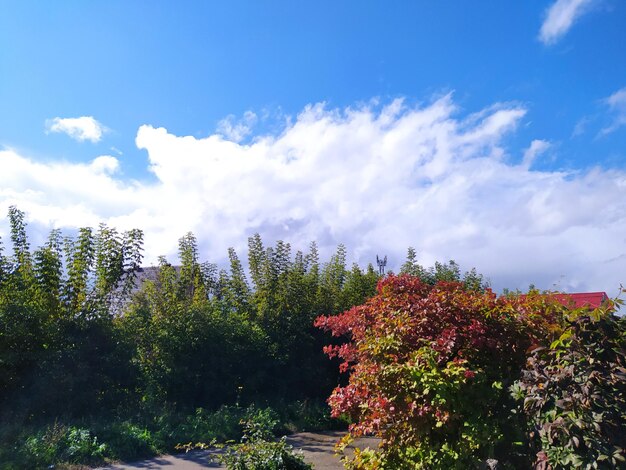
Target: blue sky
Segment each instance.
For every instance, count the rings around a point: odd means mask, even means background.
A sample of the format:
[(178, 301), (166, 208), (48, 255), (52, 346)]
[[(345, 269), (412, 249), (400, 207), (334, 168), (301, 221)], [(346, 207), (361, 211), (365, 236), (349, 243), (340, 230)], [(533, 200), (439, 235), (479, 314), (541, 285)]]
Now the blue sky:
[(620, 0), (376, 2), (208, 1), (163, 2), (79, 1), (37, 2), (0, 0), (0, 212), (15, 203), (28, 212), (33, 230), (45, 233), (50, 227), (72, 228), (104, 221), (122, 228), (137, 226), (146, 230), (147, 259), (175, 252), (177, 238), (189, 230), (196, 232), (207, 259), (223, 261), (227, 245), (244, 251), (246, 237), (257, 230), (270, 241), (283, 237), (299, 248), (316, 238), (325, 250), (346, 242), (352, 259), (365, 263), (384, 251), (399, 265), (408, 245), (414, 246), (425, 263), (452, 258), (487, 273), (495, 287), (525, 288), (531, 281), (543, 288), (617, 290), (626, 262), (626, 52), (626, 3)]

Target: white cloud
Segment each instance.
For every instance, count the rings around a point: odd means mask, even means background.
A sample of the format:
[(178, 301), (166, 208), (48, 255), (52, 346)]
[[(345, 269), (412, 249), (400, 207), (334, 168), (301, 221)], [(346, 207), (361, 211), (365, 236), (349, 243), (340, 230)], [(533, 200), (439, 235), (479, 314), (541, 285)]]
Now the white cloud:
[(609, 111), (612, 115), (612, 122), (609, 126), (604, 128), (600, 131), (600, 135), (606, 135), (615, 131), (619, 128), (626, 125), (626, 87), (625, 87), (617, 91), (607, 98), (602, 101), (608, 107)]
[(252, 132), (253, 126), (257, 123), (258, 119), (256, 114), (250, 111), (246, 111), (240, 120), (236, 120), (235, 115), (230, 115), (218, 123), (217, 132), (233, 142), (240, 142)]
[(542, 154), (552, 146), (548, 141), (542, 140), (533, 140), (530, 146), (525, 152), (523, 156), (522, 164), (526, 169), (530, 169), (533, 164), (538, 156)]
[(100, 141), (104, 132), (107, 131), (105, 127), (91, 116), (84, 116), (76, 118), (62, 118), (56, 117), (46, 121), (46, 133), (65, 133), (73, 139), (81, 142), (87, 140), (96, 143)]
[[(175, 135), (162, 128), (141, 125), (135, 140), (138, 147), (147, 151), (155, 183), (126, 182), (117, 174), (118, 160), (109, 156), (99, 157), (89, 164), (38, 163), (9, 150), (0, 152), (0, 215), (13, 203), (26, 211), (33, 227), (42, 231), (50, 227), (96, 226), (100, 220), (124, 230), (135, 226), (146, 230), (146, 259), (153, 262), (159, 254), (174, 255), (179, 237), (191, 229), (198, 237), (203, 259), (224, 262), (227, 246), (234, 246), (244, 258), (247, 237), (257, 231), (269, 242), (282, 239), (303, 250), (315, 239), (326, 255), (339, 243), (346, 243), (353, 260), (363, 263), (374, 261), (376, 254), (388, 256), (389, 266), (397, 269), (404, 259), (407, 246), (415, 246), (424, 265), (438, 260), (455, 259), (467, 268), (474, 266), (491, 278), (495, 287), (526, 288), (530, 282), (547, 289), (558, 283), (562, 289), (615, 291), (624, 275), (620, 256), (626, 254), (626, 172), (595, 169), (586, 172), (530, 171), (533, 160), (550, 145), (544, 140), (530, 142), (521, 165), (510, 163), (522, 156), (510, 155), (502, 141), (523, 121), (526, 110), (518, 105), (502, 103), (463, 118), (449, 95), (421, 108), (409, 107), (397, 100), (379, 109), (376, 104), (346, 109), (327, 109), (323, 104), (310, 105), (276, 134), (256, 136), (248, 145), (238, 144), (217, 134), (202, 138)], [(7, 234), (6, 220), (1, 220), (0, 231)]]
[(571, 135), (572, 138), (577, 137), (583, 135), (586, 131), (587, 126), (588, 126), (592, 119), (587, 116), (585, 116), (580, 119), (579, 119), (575, 125)]
[(113, 156), (104, 155), (96, 158), (91, 162), (90, 167), (95, 173), (99, 174), (104, 173), (113, 174), (119, 170), (119, 161)]
[(545, 44), (552, 44), (558, 41), (573, 25), (578, 18), (589, 11), (591, 6), (595, 0), (557, 0), (547, 11), (540, 30), (539, 39)]
[(622, 111), (626, 111), (626, 86), (611, 95), (605, 100), (607, 104), (610, 107), (614, 109), (618, 109)]

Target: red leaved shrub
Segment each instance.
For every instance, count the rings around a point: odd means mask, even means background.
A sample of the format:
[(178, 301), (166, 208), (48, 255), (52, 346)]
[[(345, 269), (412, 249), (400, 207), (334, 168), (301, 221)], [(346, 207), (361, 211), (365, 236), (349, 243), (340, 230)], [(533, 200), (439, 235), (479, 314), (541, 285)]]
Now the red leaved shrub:
[(350, 372), (348, 386), (335, 388), (329, 400), (333, 416), (348, 414), (353, 420), (348, 438), (373, 433), (383, 438), (379, 451), (358, 452), (348, 465), (354, 468), (470, 468), (489, 458), (513, 459), (516, 451), (510, 447), (512, 434), (519, 428), (510, 412), (513, 407), (507, 388), (518, 378), (525, 362), (528, 349), (551, 339), (550, 331), (557, 335), (560, 330), (556, 322), (558, 308), (545, 298), (529, 296), (525, 297), (498, 298), (488, 289), (483, 292), (468, 290), (460, 283), (439, 283), (431, 287), (410, 275), (390, 275), (379, 282), (376, 296), (364, 304), (335, 316), (322, 316), (315, 321), (317, 326), (347, 340), (344, 344), (325, 347), (325, 352), (331, 357), (340, 357), (342, 371)]

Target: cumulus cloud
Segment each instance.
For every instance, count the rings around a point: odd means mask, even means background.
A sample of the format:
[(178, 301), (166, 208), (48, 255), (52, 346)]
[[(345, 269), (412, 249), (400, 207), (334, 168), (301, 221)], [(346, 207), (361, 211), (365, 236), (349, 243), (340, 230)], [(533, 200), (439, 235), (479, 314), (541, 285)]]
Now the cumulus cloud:
[(100, 141), (103, 134), (106, 130), (104, 126), (91, 116), (84, 116), (76, 118), (62, 118), (56, 117), (46, 121), (46, 133), (65, 133), (73, 139), (81, 142), (87, 140), (96, 143)]
[(96, 173), (107, 173), (111, 174), (117, 172), (119, 168), (119, 161), (113, 156), (104, 155), (96, 158), (91, 162), (90, 167)]
[(611, 124), (600, 131), (600, 136), (606, 135), (615, 131), (626, 124), (626, 87), (625, 87), (617, 91), (607, 98), (602, 101), (607, 106), (612, 118)]
[(191, 229), (198, 237), (203, 258), (224, 263), (227, 247), (234, 246), (244, 258), (247, 237), (257, 231), (270, 243), (280, 238), (303, 250), (315, 239), (326, 256), (340, 243), (346, 243), (352, 260), (362, 263), (374, 262), (376, 254), (388, 256), (390, 268), (399, 269), (409, 245), (416, 247), (421, 263), (429, 265), (438, 260), (454, 259), (467, 269), (473, 266), (490, 277), (495, 287), (526, 288), (531, 282), (542, 288), (560, 287), (571, 290), (614, 290), (624, 278), (621, 258), (626, 252), (626, 172), (596, 168), (586, 172), (530, 171), (533, 160), (550, 146), (546, 140), (533, 140), (524, 155), (512, 155), (504, 143), (524, 119), (526, 109), (516, 104), (501, 103), (468, 115), (460, 112), (450, 94), (422, 107), (408, 106), (399, 99), (384, 106), (374, 105), (332, 110), (321, 104), (309, 105), (277, 134), (256, 135), (250, 144), (239, 144), (219, 133), (203, 138), (174, 135), (163, 128), (141, 125), (136, 136), (137, 148), (146, 149), (155, 183), (126, 182), (116, 172), (118, 160), (107, 155), (87, 164), (39, 163), (9, 150), (0, 152), (0, 213), (5, 213), (9, 204), (18, 204), (36, 227), (74, 227), (104, 222), (122, 229), (137, 227), (145, 229), (147, 261), (154, 261), (159, 254), (174, 255), (178, 238)]
[(539, 38), (544, 44), (552, 44), (556, 42), (569, 31), (577, 19), (590, 10), (594, 0), (558, 0), (546, 11), (545, 18), (540, 29)]

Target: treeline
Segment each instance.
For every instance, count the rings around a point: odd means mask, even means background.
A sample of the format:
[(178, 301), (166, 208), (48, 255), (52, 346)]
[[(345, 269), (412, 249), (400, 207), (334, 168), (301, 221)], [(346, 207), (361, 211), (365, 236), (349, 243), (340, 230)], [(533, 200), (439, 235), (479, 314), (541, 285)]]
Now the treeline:
[(313, 326), (314, 319), (322, 312), (337, 312), (362, 302), (374, 293), (378, 277), (372, 266), (363, 271), (357, 266), (346, 269), (346, 249), (341, 245), (328, 262), (321, 263), (314, 242), (306, 254), (299, 251), (292, 255), (290, 245), (279, 240), (274, 247), (265, 247), (259, 234), (250, 238), (248, 255), (249, 275), (245, 273), (242, 263), (234, 249), (229, 250), (230, 268), (222, 271), (212, 264), (199, 262), (196, 239), (189, 233), (179, 241), (180, 266), (173, 266), (161, 258), (155, 280), (147, 280), (124, 314), (117, 321), (127, 336), (136, 342), (136, 353), (133, 359), (139, 369), (144, 397), (193, 408), (200, 406), (213, 408), (225, 403), (248, 403), (261, 401), (323, 399), (337, 382), (338, 376), (321, 352), (326, 336)]
[[(321, 349), (333, 339), (312, 324), (317, 316), (337, 314), (373, 296), (380, 276), (370, 263), (364, 270), (357, 265), (347, 267), (345, 246), (340, 245), (328, 261), (321, 261), (315, 242), (305, 251), (293, 252), (289, 244), (282, 241), (266, 247), (258, 233), (249, 238), (247, 272), (234, 249), (230, 249), (227, 270), (201, 260), (196, 239), (190, 232), (179, 240), (179, 262), (174, 265), (160, 257), (158, 267), (142, 269), (143, 235), (139, 229), (121, 233), (103, 224), (96, 230), (82, 227), (73, 238), (53, 229), (44, 245), (32, 251), (28, 240), (24, 213), (13, 207), (9, 208), (10, 248), (0, 247), (0, 418), (8, 434), (14, 434), (15, 428), (40, 427), (51, 423), (103, 418), (110, 422), (134, 416), (145, 425), (168, 413), (193, 414), (199, 409), (216, 410), (225, 405), (244, 407), (251, 404), (281, 406), (291, 403), (323, 402), (343, 379)], [(418, 264), (412, 248), (401, 271), (420, 276), (426, 282), (464, 279), (467, 285), (479, 289), (484, 287), (483, 277), (472, 271), (462, 276), (456, 262), (438, 263), (429, 270)]]
[(341, 246), (328, 262), (321, 263), (314, 242), (307, 253), (292, 253), (289, 245), (280, 241), (273, 247), (264, 247), (259, 235), (250, 238), (249, 280), (235, 250), (229, 250), (230, 270), (219, 270), (214, 264), (200, 263), (196, 240), (190, 233), (179, 240), (180, 265), (174, 267), (162, 257), (154, 278), (143, 281), (138, 291), (131, 295), (142, 275), (142, 233), (137, 230), (121, 233), (102, 224), (97, 231), (83, 227), (75, 238), (63, 237), (58, 230), (52, 231), (45, 245), (31, 252), (23, 213), (12, 207), (9, 212), (12, 252), (0, 252), (0, 403), (4, 417), (15, 419), (43, 419), (60, 416), (81, 416), (131, 405), (134, 401), (171, 404), (179, 408), (213, 407), (242, 401), (323, 397), (337, 380), (322, 355), (323, 335), (311, 325), (318, 314), (337, 312), (361, 302), (373, 293), (379, 275), (372, 269), (346, 268), (345, 248)]

